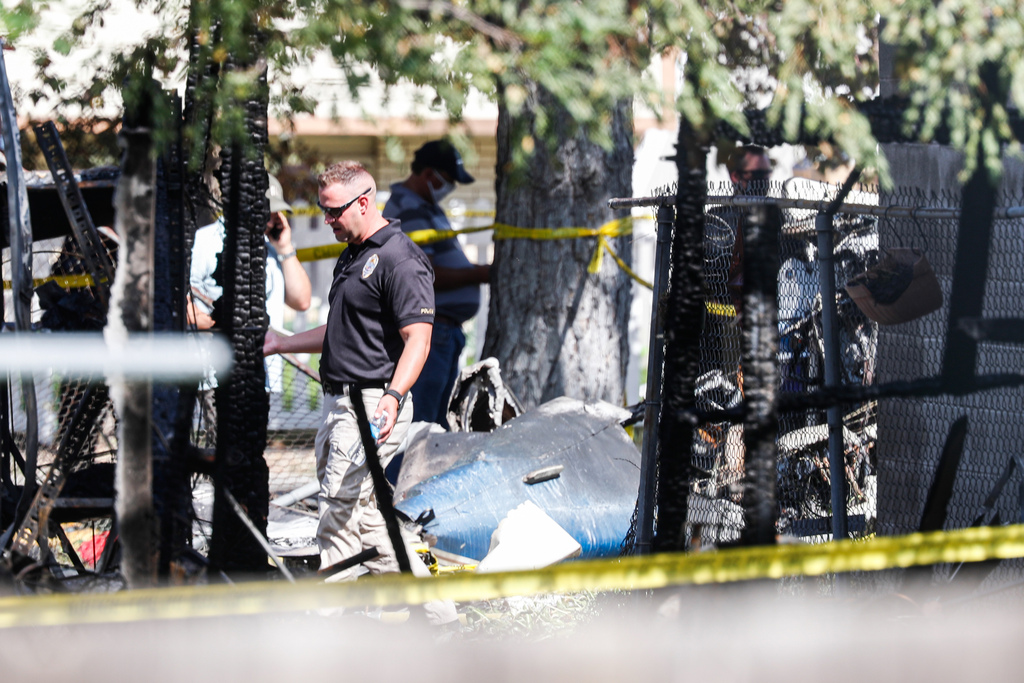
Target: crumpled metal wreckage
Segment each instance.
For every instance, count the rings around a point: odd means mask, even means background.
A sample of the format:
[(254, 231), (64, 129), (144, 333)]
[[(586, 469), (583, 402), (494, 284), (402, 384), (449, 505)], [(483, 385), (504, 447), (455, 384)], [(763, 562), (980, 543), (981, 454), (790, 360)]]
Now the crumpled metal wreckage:
[(587, 402), (562, 396), (526, 412), (501, 379), (497, 360), (487, 359), (463, 370), (453, 390), (448, 416), (453, 432), (425, 423), (414, 424), (404, 446), (404, 456), (394, 495), (396, 511), (412, 521), (432, 547), (456, 556), (479, 561), (487, 555), (494, 532), (511, 511), (529, 501), (559, 525), (581, 545), (580, 558), (617, 556), (629, 529), (639, 487), (640, 453), (621, 424), (632, 416), (629, 410), (603, 402)]

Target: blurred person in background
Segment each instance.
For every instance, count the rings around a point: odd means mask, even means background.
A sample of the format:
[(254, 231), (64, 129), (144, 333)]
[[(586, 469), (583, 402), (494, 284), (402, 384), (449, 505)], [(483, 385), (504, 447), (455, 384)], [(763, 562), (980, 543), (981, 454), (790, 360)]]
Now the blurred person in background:
[[(436, 306), (430, 353), (419, 379), (412, 388), (414, 399), (414, 421), (434, 422), (448, 430), (447, 413), (448, 401), (459, 371), (459, 360), (466, 343), (462, 325), (478, 313), (481, 300), (480, 285), (488, 283), (490, 278), (490, 265), (473, 265), (466, 256), (457, 237), (420, 245), (434, 269), (434, 286)], [(415, 152), (411, 167), (411, 175), (403, 181), (391, 185), (391, 194), (383, 210), (383, 217), (399, 219), (403, 230), (408, 233), (423, 230), (451, 231), (451, 225), (440, 203), (460, 184), (470, 184), (475, 180), (465, 169), (461, 155), (448, 140), (434, 140), (426, 143)]]
[[(279, 330), (284, 328), (285, 305), (299, 312), (309, 309), (311, 301), (311, 283), (307, 273), (297, 257), (296, 249), (292, 242), (292, 230), (286, 215), (293, 209), (284, 199), (281, 183), (272, 175), (268, 175), (269, 185), (266, 195), (269, 202), (270, 215), (264, 235), (267, 247), (266, 267), (266, 307), (270, 327)], [(214, 275), (224, 246), (225, 228), (222, 218), (214, 222), (198, 229), (193, 244), (190, 274), (191, 295), (187, 309), (188, 322), (199, 330), (207, 330), (214, 326), (213, 314), (214, 306), (224, 292)], [(267, 365), (268, 385), (272, 391), (281, 392), (282, 362), (280, 358), (273, 358)]]

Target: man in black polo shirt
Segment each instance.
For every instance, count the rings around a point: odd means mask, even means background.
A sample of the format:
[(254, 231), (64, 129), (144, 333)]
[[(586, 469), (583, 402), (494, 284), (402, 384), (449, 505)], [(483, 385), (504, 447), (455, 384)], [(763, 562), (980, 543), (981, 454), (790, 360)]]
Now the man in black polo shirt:
[[(336, 265), (329, 297), (330, 309), (326, 325), (285, 338), (268, 331), (264, 348), (265, 355), (284, 352), (322, 353), (320, 371), (325, 393), (324, 420), (316, 439), (317, 474), (320, 483), (318, 541), (323, 569), (376, 545), (382, 556), (363, 564), (373, 573), (397, 572), (398, 567), (375, 496), (349, 395), (354, 386), (361, 389), (367, 414), (375, 419), (387, 415), (378, 437), (379, 455), (385, 465), (403, 440), (413, 414), (408, 392), (419, 375), (429, 351), (434, 308), (433, 275), (427, 256), (402, 232), (399, 221), (383, 219), (376, 206), (376, 182), (361, 164), (350, 161), (334, 164), (318, 177), (319, 203), (337, 241), (349, 243)], [(332, 580), (353, 579), (358, 571), (354, 568), (335, 575)]]

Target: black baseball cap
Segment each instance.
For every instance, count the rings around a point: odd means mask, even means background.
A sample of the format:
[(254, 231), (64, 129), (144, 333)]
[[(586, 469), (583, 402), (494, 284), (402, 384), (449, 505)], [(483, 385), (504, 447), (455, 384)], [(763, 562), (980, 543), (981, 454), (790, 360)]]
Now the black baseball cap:
[(426, 143), (415, 152), (414, 160), (418, 165), (444, 171), (458, 182), (464, 184), (474, 183), (475, 179), (465, 170), (461, 156), (455, 147), (448, 140), (434, 140)]

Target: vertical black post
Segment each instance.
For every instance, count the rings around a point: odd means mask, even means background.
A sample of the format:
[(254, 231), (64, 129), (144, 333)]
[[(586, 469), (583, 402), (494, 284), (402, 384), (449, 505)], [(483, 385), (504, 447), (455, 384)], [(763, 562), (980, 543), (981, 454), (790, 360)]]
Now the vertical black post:
[[(977, 341), (960, 328), (960, 320), (967, 318), (978, 318), (982, 317), (997, 191), (995, 180), (988, 175), (983, 146), (979, 145), (973, 174), (962, 190), (961, 211), (958, 229), (956, 258), (949, 302), (949, 312), (942, 370), (945, 387), (954, 393), (968, 393), (973, 387), (977, 361)], [(1009, 96), (1009, 80), (1001, 77), (1001, 65), (988, 61), (979, 66), (979, 74), (983, 88), (979, 88), (986, 119), (992, 119), (995, 105), (1003, 106)]]
[(635, 555), (649, 554), (652, 548), (654, 533), (654, 515), (657, 475), (658, 437), (662, 397), (662, 376), (665, 342), (664, 319), (665, 315), (663, 298), (667, 292), (670, 263), (670, 250), (674, 212), (672, 206), (659, 206), (657, 214), (657, 240), (652, 301), (646, 397), (637, 518), (637, 537)]
[[(189, 544), (191, 537), (191, 490), (185, 455), (191, 430), (195, 391), (188, 386), (156, 385), (153, 394), (153, 472), (154, 506), (159, 522), (160, 533), (159, 554), (159, 573), (165, 576), (171, 573), (171, 564)], [(155, 262), (154, 331), (183, 333), (185, 329), (185, 294), (188, 282), (187, 257), (185, 246), (182, 143), (181, 134), (181, 102), (175, 93), (169, 93), (167, 98), (173, 117), (173, 137), (158, 162), (155, 238)]]
[(676, 214), (672, 240), (670, 288), (666, 295), (664, 375), (660, 424), (657, 484), (658, 518), (655, 548), (664, 551), (683, 550), (686, 545), (689, 486), (692, 474), (691, 459), (695, 426), (687, 417), (696, 406), (695, 385), (699, 374), (700, 346), (704, 313), (704, 211), (707, 192), (706, 175), (707, 143), (701, 139), (685, 118), (681, 118), (676, 155), (679, 182), (675, 208)]
[[(265, 252), (263, 232), (268, 217), (265, 198), (267, 184), (262, 155), (264, 139), (253, 135), (255, 150), (237, 142), (221, 153), (227, 173), (220, 178), (227, 198), (225, 217), (225, 239), (220, 258), (223, 291), (217, 323), (233, 347), (234, 365), (231, 375), (223, 379), (218, 376), (215, 398), (217, 409), (217, 432), (214, 479), (215, 498), (210, 560), (214, 567), (228, 571), (252, 573), (266, 571), (267, 553), (238, 519), (225, 491), (229, 491), (243, 507), (260, 533), (266, 535), (269, 500), (269, 472), (263, 455), (266, 445), (269, 399), (265, 387), (265, 368), (261, 348), (267, 324), (265, 302)], [(265, 127), (253, 117), (250, 122)]]
[[(833, 251), (834, 235), (832, 214), (819, 213), (816, 218), (818, 276), (822, 307), (822, 317), (824, 352), (824, 385), (826, 391), (841, 385), (841, 351), (838, 326), (838, 318)], [(827, 408), (828, 444), (831, 484), (832, 530), (833, 540), (842, 540), (848, 538), (846, 500), (845, 453), (843, 434), (842, 409), (840, 405), (832, 405)]]
[(747, 208), (738, 225), (743, 237), (743, 300), (740, 316), (742, 328), (742, 383), (745, 411), (743, 430), (744, 460), (742, 503), (744, 522), (740, 542), (745, 545), (767, 545), (775, 543), (777, 534), (776, 525), (778, 515), (776, 502), (778, 417), (776, 409), (778, 386), (778, 294), (779, 242), (782, 226), (782, 214), (776, 205), (766, 203)]
[(263, 453), (266, 447), (269, 400), (262, 347), (267, 325), (265, 292), (266, 274), (266, 250), (264, 232), (270, 214), (266, 196), (268, 181), (263, 158), (267, 143), (267, 111), (269, 96), (265, 66), (253, 73), (252, 88), (245, 101), (235, 104), (244, 109), (247, 137), (221, 149), (220, 185), (225, 198), (225, 241), (219, 257), (223, 295), (215, 306), (217, 326), (230, 339), (235, 363), (231, 375), (218, 383), (215, 393), (217, 425), (214, 482), (215, 491), (214, 520), (210, 550), (211, 565), (221, 570), (253, 573), (267, 571), (267, 555), (261, 543), (253, 539), (247, 524), (240, 523), (227, 492), (240, 504), (259, 533), (265, 536), (269, 511), (269, 470)]
[(958, 326), (963, 318), (978, 318), (982, 316), (994, 212), (997, 199), (997, 189), (985, 170), (984, 161), (979, 152), (977, 168), (963, 189), (957, 239), (956, 254), (949, 304), (949, 312), (942, 370), (943, 380), (947, 388), (954, 393), (968, 393), (972, 388), (976, 371), (978, 342)]

